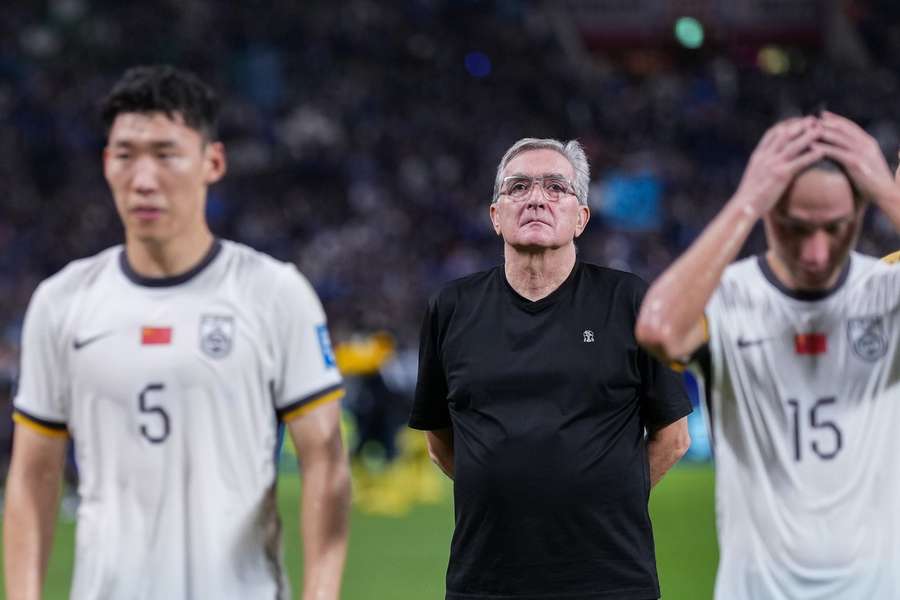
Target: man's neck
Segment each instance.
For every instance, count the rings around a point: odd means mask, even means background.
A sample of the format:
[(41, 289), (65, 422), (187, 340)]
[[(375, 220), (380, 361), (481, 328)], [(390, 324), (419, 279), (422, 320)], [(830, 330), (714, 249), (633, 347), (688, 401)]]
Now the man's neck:
[(505, 272), (506, 278), (512, 288), (521, 296), (532, 301), (537, 301), (549, 295), (559, 287), (567, 278), (575, 265), (576, 255), (574, 243), (557, 249), (545, 249), (538, 252), (523, 252), (507, 246), (505, 250)]
[(192, 235), (169, 240), (164, 242), (146, 241), (130, 238), (126, 234), (126, 255), (130, 266), (140, 276), (150, 278), (160, 278), (177, 276), (189, 271), (202, 261), (211, 248), (214, 239), (208, 228), (204, 227)]

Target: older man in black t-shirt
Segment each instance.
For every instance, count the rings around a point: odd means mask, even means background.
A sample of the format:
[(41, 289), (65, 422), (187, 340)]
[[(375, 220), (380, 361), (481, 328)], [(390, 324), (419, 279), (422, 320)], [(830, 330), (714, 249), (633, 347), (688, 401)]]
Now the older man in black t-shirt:
[(580, 144), (527, 138), (510, 147), (499, 165), (490, 212), (493, 227), (504, 243), (505, 265), (449, 283), (430, 300), (421, 335), (419, 378), (409, 426), (425, 430), (432, 459), (454, 482), (456, 523), (447, 575), (447, 599), (590, 600), (605, 598), (648, 600), (660, 597), (648, 503), (650, 489), (683, 454), (689, 445), (686, 416), (692, 410), (678, 377), (639, 348), (632, 332), (647, 284), (636, 276), (577, 261), (574, 241), (583, 231), (591, 214), (587, 205), (588, 164)]

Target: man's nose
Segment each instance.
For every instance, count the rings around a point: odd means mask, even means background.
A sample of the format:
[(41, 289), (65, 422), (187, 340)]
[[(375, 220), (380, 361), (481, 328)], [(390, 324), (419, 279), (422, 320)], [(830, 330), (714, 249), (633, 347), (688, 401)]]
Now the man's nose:
[(543, 207), (547, 200), (541, 182), (534, 181), (527, 195), (527, 207), (532, 208)]
[(132, 187), (134, 191), (140, 194), (147, 194), (155, 192), (158, 187), (158, 167), (155, 161), (150, 157), (141, 157), (136, 162), (134, 168), (134, 176), (132, 180)]
[(830, 241), (828, 236), (823, 230), (817, 230), (804, 239), (801, 248), (801, 258), (802, 262), (809, 265), (824, 266), (828, 263), (830, 251)]

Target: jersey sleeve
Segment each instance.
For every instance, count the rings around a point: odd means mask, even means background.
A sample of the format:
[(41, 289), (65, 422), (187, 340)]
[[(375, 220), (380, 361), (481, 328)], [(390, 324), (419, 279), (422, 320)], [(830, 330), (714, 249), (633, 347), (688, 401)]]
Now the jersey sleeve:
[(54, 436), (66, 436), (70, 410), (70, 392), (68, 382), (64, 338), (59, 331), (47, 285), (43, 283), (35, 292), (26, 312), (21, 343), (21, 361), (16, 395), (14, 401), (14, 419), (17, 423), (44, 434)]
[(434, 430), (448, 428), (451, 424), (448, 402), (448, 386), (439, 347), (440, 332), (439, 325), (438, 304), (436, 296), (430, 301), (422, 324), (420, 336), (418, 374), (415, 394), (409, 424), (411, 428), (423, 430)]
[(330, 339), (324, 310), (318, 297), (309, 282), (292, 266), (287, 266), (281, 274), (280, 285), (276, 287), (272, 319), (277, 341), (276, 355), (278, 376), (271, 386), (277, 414), (284, 422), (305, 414), (318, 406), (342, 398), (344, 394), (342, 378), (337, 367)]

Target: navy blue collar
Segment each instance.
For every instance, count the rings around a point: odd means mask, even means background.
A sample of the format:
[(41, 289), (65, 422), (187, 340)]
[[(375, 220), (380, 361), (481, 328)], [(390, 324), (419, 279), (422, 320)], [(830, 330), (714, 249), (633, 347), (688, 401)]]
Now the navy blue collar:
[(138, 274), (129, 263), (125, 249), (120, 252), (119, 259), (120, 268), (125, 276), (134, 284), (146, 287), (169, 287), (183, 284), (190, 280), (207, 268), (220, 253), (222, 249), (222, 245), (220, 239), (214, 239), (213, 243), (207, 253), (197, 264), (187, 271), (181, 274), (167, 277), (148, 277)]
[(804, 301), (820, 301), (830, 296), (839, 290), (848, 279), (852, 258), (848, 255), (846, 262), (835, 284), (831, 288), (823, 290), (794, 290), (787, 287), (779, 280), (769, 264), (764, 253), (757, 256), (758, 264), (765, 278), (777, 289), (785, 295), (793, 299)]

